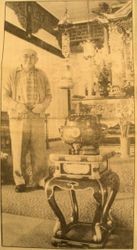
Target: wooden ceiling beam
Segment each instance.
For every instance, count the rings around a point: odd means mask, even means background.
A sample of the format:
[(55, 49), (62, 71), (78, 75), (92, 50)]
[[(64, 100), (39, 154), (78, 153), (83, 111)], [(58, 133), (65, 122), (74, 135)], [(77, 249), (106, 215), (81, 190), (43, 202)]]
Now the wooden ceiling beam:
[(6, 21), (5, 22), (5, 31), (6, 31), (17, 37), (22, 39), (28, 42), (33, 44), (38, 47), (42, 48), (42, 49), (47, 51), (61, 58), (63, 58), (62, 51), (57, 48), (51, 45), (44, 41), (33, 35), (30, 36), (32, 37), (28, 37), (26, 33), (27, 32), (10, 23)]

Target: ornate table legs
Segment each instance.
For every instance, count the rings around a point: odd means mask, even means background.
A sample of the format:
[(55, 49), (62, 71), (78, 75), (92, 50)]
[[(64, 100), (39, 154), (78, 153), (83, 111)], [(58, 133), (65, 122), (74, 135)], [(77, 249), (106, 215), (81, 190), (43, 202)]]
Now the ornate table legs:
[(100, 180), (98, 180), (100, 184), (100, 189), (101, 193), (94, 193), (94, 197), (97, 202), (97, 208), (95, 214), (94, 220), (95, 234), (93, 238), (94, 238), (94, 241), (98, 242), (102, 240), (103, 234), (106, 231), (111, 231), (113, 227), (113, 223), (112, 219), (110, 215), (110, 210), (111, 208), (117, 193), (119, 188), (119, 178), (117, 174), (111, 171), (108, 172), (108, 173), (103, 176), (102, 177)]
[[(101, 244), (98, 246), (102, 247), (105, 239), (112, 229), (112, 220), (110, 216), (110, 210), (113, 203), (119, 187), (119, 178), (117, 174), (111, 171), (109, 171), (102, 175), (100, 179), (72, 179), (60, 177), (54, 177), (47, 182), (46, 188), (47, 196), (49, 204), (54, 212), (55, 216), (57, 217), (57, 221), (54, 228), (54, 239), (60, 239), (66, 242), (71, 242), (72, 245), (75, 245), (75, 243), (84, 244), (88, 244), (92, 249), (92, 243), (94, 243), (93, 247), (95, 247), (95, 244)], [(96, 209), (93, 221), (89, 227), (89, 223), (79, 222), (79, 212), (77, 200), (76, 195), (76, 190), (87, 190), (92, 189), (94, 190), (93, 196), (96, 202)], [(70, 223), (67, 224), (64, 216), (59, 206), (56, 201), (55, 197), (55, 193), (57, 189), (69, 192), (71, 201), (72, 214), (70, 219)], [(78, 237), (72, 240), (68, 237), (68, 233), (76, 227), (79, 228), (84, 224), (83, 231), (84, 236), (86, 226), (88, 226), (92, 232), (89, 239), (84, 241)]]
[(72, 207), (72, 211), (71, 222), (73, 223), (77, 223), (79, 218), (78, 204), (77, 201), (76, 194), (74, 190), (70, 190), (70, 195)]
[(53, 183), (49, 181), (47, 186), (47, 195), (49, 204), (54, 212), (57, 218), (57, 220), (53, 230), (54, 235), (58, 237), (61, 237), (64, 233), (65, 235), (67, 225), (66, 224), (65, 218), (64, 217), (55, 199), (55, 193), (56, 187), (51, 186), (52, 184)]
[(109, 218), (109, 214), (110, 208), (111, 208), (114, 201), (119, 188), (120, 183), (118, 175), (115, 172), (109, 171), (107, 174), (101, 177), (101, 181), (102, 185), (106, 188), (108, 194), (107, 197), (106, 202), (104, 204), (102, 213), (101, 222), (102, 224), (106, 224), (108, 221), (108, 226), (110, 223)]

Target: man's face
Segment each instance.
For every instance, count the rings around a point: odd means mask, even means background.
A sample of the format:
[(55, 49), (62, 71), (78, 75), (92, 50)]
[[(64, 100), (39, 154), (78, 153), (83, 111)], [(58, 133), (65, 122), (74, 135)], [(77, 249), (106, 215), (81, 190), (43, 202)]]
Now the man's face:
[(25, 70), (28, 70), (33, 69), (37, 61), (37, 53), (36, 55), (35, 51), (31, 50), (27, 50), (23, 52), (22, 57), (22, 65)]

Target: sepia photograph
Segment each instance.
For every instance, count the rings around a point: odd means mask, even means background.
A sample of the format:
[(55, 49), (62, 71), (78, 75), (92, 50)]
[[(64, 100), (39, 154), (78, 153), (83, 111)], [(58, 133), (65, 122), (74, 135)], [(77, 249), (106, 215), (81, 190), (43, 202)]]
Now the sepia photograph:
[(137, 231), (136, 214), (136, 180), (135, 176), (136, 154), (136, 85), (135, 81), (137, 60), (135, 56), (135, 9), (135, 0), (74, 0), (8, 1), (0, 2), (2, 26), (1, 31), (1, 117), (0, 140), (1, 178), (1, 249), (7, 249), (79, 249), (137, 249), (136, 235)]

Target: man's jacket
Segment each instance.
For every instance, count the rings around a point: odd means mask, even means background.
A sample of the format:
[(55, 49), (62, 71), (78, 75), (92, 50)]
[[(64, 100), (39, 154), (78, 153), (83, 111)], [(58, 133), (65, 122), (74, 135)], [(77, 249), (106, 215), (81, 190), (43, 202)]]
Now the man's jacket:
[[(28, 114), (21, 114), (20, 115), (19, 110), (16, 109), (18, 103), (22, 103), (27, 105), (26, 92), (25, 71), (20, 67), (15, 70), (11, 73), (7, 82), (4, 86), (3, 91), (3, 97), (4, 103), (7, 109), (10, 118), (26, 118), (29, 114), (30, 116), (30, 112), (28, 112)], [(50, 86), (47, 77), (43, 71), (39, 69), (35, 68), (36, 69), (33, 69), (32, 73), (34, 76), (35, 83), (37, 87), (37, 99), (34, 104), (41, 104), (43, 107), (42, 111), (39, 115), (40, 117), (44, 117), (45, 113), (45, 111), (51, 101), (52, 96), (51, 95)]]

